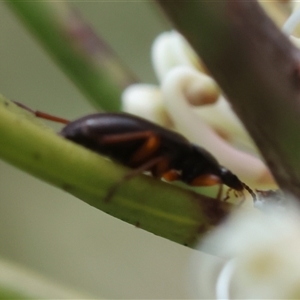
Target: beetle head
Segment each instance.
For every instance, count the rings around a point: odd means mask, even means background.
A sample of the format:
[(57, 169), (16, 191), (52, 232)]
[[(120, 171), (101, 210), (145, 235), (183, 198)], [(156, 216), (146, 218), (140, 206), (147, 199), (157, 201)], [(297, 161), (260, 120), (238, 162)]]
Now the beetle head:
[(238, 191), (242, 191), (244, 189), (244, 185), (237, 176), (230, 171), (224, 167), (220, 167), (220, 176), (224, 184), (233, 189)]

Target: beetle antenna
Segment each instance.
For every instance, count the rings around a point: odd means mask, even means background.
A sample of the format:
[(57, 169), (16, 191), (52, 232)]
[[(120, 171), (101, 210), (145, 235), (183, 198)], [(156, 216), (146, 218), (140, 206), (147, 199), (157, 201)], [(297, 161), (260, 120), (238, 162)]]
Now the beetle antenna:
[(15, 104), (20, 107), (28, 111), (37, 117), (40, 118), (64, 124), (66, 124), (70, 123), (70, 121), (63, 118), (48, 114), (47, 113), (36, 110), (34, 110), (30, 108), (23, 104), (16, 101), (14, 101)]
[(223, 200), (225, 203), (230, 197), (230, 193), (232, 190), (232, 188), (229, 188), (226, 192), (225, 197), (224, 196)]

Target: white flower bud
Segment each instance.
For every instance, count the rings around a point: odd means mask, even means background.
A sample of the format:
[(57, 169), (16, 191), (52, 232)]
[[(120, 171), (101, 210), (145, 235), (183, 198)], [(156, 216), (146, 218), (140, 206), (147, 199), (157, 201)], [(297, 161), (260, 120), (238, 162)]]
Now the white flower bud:
[(204, 72), (205, 68), (200, 60), (194, 51), (187, 42), (182, 35), (175, 31), (171, 31), (169, 32), (165, 32), (159, 35), (155, 40), (152, 46), (152, 61), (154, 69), (159, 80), (161, 81), (170, 70), (174, 67), (180, 65), (190, 66), (198, 69)]
[(169, 117), (165, 109), (160, 89), (156, 86), (148, 84), (136, 84), (130, 86), (123, 91), (122, 98), (122, 110), (129, 113), (139, 116), (148, 120), (159, 124), (163, 126), (170, 127), (171, 122)]

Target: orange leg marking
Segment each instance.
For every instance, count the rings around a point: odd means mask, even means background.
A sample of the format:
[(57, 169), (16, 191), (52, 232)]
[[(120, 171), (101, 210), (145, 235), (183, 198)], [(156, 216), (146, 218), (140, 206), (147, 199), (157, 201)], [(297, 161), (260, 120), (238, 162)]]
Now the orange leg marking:
[[(223, 188), (223, 184), (218, 176), (211, 174), (206, 174), (197, 177), (190, 183), (189, 184), (193, 186), (212, 186), (218, 184), (219, 184), (219, 187), (216, 199), (221, 200), (222, 198)], [(227, 200), (228, 196), (228, 194), (225, 199)]]
[(176, 170), (169, 170), (169, 171), (163, 174), (162, 177), (163, 178), (167, 181), (174, 181), (179, 180), (181, 176), (180, 175)]
[(121, 133), (119, 134), (105, 135), (97, 139), (100, 144), (115, 144), (132, 141), (144, 139), (145, 143), (134, 153), (131, 159), (131, 162), (134, 163), (142, 162), (155, 153), (155, 151), (159, 148), (160, 144), (160, 138), (151, 131), (145, 131), (141, 132)]
[(221, 184), (222, 183), (219, 177), (211, 174), (207, 174), (196, 177), (191, 183), (188, 183), (193, 186), (212, 186), (217, 184)]
[(98, 142), (101, 144), (110, 144), (119, 143), (136, 140), (143, 139), (148, 139), (148, 138), (153, 136), (153, 132), (151, 131), (144, 131), (140, 132), (135, 132), (123, 133), (106, 135), (99, 137)]
[[(151, 135), (142, 146), (136, 151), (131, 159), (131, 162), (135, 163), (138, 162), (143, 161), (155, 153), (158, 148), (159, 148), (160, 144), (160, 138), (155, 135)], [(160, 168), (162, 169), (165, 167), (163, 166)]]

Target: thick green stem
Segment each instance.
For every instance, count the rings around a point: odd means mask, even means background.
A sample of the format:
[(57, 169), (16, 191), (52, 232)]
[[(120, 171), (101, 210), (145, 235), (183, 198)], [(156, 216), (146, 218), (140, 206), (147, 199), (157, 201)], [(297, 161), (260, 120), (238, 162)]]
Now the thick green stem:
[[(123, 184), (108, 202), (103, 201), (110, 188), (127, 174), (128, 170), (107, 160), (99, 155), (62, 138), (52, 131), (38, 124), (40, 120), (35, 120), (32, 115), (0, 96), (0, 157), (12, 164), (41, 179), (46, 181), (72, 194), (87, 203), (109, 214), (155, 234), (176, 242), (193, 247), (203, 234), (222, 221), (233, 207), (232, 205), (165, 183), (147, 176), (139, 176)], [(34, 123), (29, 119), (34, 119)]]
[(300, 134), (300, 53), (279, 30), (265, 14), (256, 1), (245, 1), (231, 0), (211, 2), (207, 1), (169, 1), (157, 0), (174, 22), (176, 26), (185, 36), (205, 63), (228, 97), (237, 113), (256, 142), (273, 174), (281, 187), (300, 199)]
[(113, 52), (95, 33), (90, 26), (83, 21), (78, 12), (73, 9), (69, 4), (63, 2), (35, 1), (31, 2), (25, 1), (7, 1), (11, 9), (20, 17), (60, 66), (74, 82), (89, 98), (98, 108), (111, 111), (120, 109), (120, 96), (122, 91), (126, 86), (134, 81), (133, 76), (124, 67)]

